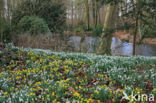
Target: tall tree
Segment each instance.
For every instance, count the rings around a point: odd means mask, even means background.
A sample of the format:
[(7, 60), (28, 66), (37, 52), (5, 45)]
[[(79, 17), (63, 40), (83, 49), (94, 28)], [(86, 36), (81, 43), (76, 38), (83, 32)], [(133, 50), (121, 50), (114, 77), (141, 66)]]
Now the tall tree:
[(91, 29), (90, 28), (90, 12), (89, 8), (90, 10), (89, 5), (89, 0), (85, 0), (86, 13), (86, 17), (87, 25), (87, 30)]
[(74, 1), (72, 0), (70, 1), (71, 5), (70, 3), (71, 7), (71, 15), (72, 23), (72, 27), (74, 24)]
[(12, 24), (14, 24), (16, 26), (19, 22), (24, 16), (39, 16), (39, 17), (44, 19), (48, 25), (48, 26), (52, 32), (64, 31), (63, 30), (65, 24), (66, 16), (66, 9), (64, 5), (64, 1), (60, 0), (23, 0), (17, 7), (13, 12), (12, 19)]
[(107, 2), (104, 0), (92, 0), (92, 9), (93, 19), (95, 29), (98, 23), (98, 16), (100, 20), (100, 12), (99, 14), (100, 8)]
[(4, 14), (4, 0), (0, 0), (0, 41), (2, 41), (3, 35), (3, 28)]
[(150, 34), (155, 35), (155, 31), (156, 23), (155, 25), (156, 16), (155, 12), (156, 10), (155, 1), (153, 0), (133, 0), (128, 2), (127, 1), (127, 6), (125, 7), (127, 7), (125, 11), (126, 11), (125, 14), (124, 14), (128, 22), (127, 22), (130, 27), (131, 31), (133, 31), (133, 51), (132, 55), (135, 55), (136, 43), (137, 35), (138, 33), (140, 37), (141, 35), (141, 41), (145, 36)]
[(115, 26), (115, 21), (117, 14), (118, 9), (118, 5), (116, 4), (108, 4), (106, 12), (106, 14), (104, 22), (103, 32), (101, 38), (99, 49), (98, 48), (97, 54), (106, 54), (110, 55), (111, 53), (111, 48), (112, 34), (114, 32), (112, 32)]
[(98, 16), (97, 4), (97, 0), (92, 0), (92, 10), (93, 18), (94, 26), (96, 29)]
[[(133, 57), (135, 55), (136, 43), (136, 39), (138, 27), (138, 25), (139, 13), (140, 13), (138, 7), (137, 9), (137, 5), (135, 9), (134, 8), (135, 12), (135, 26), (133, 40)], [(136, 0), (136, 4), (139, 4), (139, 0)]]

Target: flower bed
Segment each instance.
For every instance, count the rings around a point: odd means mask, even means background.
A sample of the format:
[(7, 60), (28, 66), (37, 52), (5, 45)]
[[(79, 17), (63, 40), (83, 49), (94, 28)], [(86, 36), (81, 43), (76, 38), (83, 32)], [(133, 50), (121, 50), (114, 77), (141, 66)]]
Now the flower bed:
[[(103, 56), (91, 54), (75, 53), (64, 53), (52, 52), (47, 50), (27, 49), (10, 48), (6, 48), (0, 55), (0, 102), (23, 103), (29, 102), (32, 103), (49, 102), (47, 103), (64, 102), (96, 103), (100, 103), (104, 102), (109, 103), (117, 103), (122, 102), (124, 103), (129, 102), (134, 103), (137, 101), (133, 97), (131, 93), (132, 92), (139, 95), (142, 94), (152, 94), (156, 97), (156, 57), (133, 57)], [(125, 92), (130, 97), (127, 99), (123, 98)], [(146, 101), (146, 97), (145, 99), (142, 101)]]

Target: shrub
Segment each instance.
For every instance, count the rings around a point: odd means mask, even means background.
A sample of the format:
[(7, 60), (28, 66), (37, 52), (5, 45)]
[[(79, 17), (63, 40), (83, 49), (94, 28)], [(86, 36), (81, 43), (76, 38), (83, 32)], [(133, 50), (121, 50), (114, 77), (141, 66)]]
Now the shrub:
[(9, 23), (6, 21), (4, 17), (0, 16), (0, 42), (5, 42), (6, 43), (10, 42), (11, 38), (11, 34), (10, 36), (11, 33), (11, 29)]
[(69, 24), (70, 25), (66, 25), (65, 29), (71, 31), (73, 31), (73, 26)]
[(85, 31), (93, 31), (94, 27), (92, 26), (89, 27), (89, 30), (88, 29), (87, 25), (83, 25), (83, 30)]
[(21, 19), (25, 16), (37, 16), (45, 20), (45, 21), (48, 25), (49, 29), (54, 32), (62, 30), (62, 29), (64, 26), (66, 18), (66, 10), (64, 6), (64, 4), (62, 0), (24, 0), (15, 8), (17, 9), (13, 10), (12, 20), (12, 24), (17, 25)]
[(156, 25), (152, 24), (150, 25), (141, 25), (141, 28), (143, 37), (141, 38), (156, 38), (156, 34), (155, 36), (156, 32)]
[(99, 25), (101, 24), (97, 25), (97, 27), (93, 29), (93, 36), (101, 36), (103, 28), (103, 25)]
[(87, 25), (83, 25), (83, 29), (84, 31), (88, 31), (88, 29)]
[(75, 28), (75, 32), (82, 32), (83, 30), (84, 29), (80, 26), (79, 26)]
[(25, 16), (19, 21), (18, 26), (19, 30), (21, 33), (26, 32), (28, 32), (32, 34), (42, 33), (43, 34), (50, 32), (50, 31), (47, 24), (44, 22), (44, 20), (38, 17), (32, 16)]

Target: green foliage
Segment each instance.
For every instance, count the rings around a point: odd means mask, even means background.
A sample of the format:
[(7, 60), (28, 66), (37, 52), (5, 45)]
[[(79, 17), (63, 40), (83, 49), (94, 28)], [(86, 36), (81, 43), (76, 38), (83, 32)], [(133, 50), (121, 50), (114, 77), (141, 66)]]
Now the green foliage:
[(140, 10), (143, 10), (141, 11), (140, 12), (139, 18), (140, 20), (140, 26), (143, 37), (144, 39), (144, 37), (147, 38), (145, 37), (149, 38), (156, 37), (155, 35), (156, 33), (156, 23), (155, 25), (156, 19), (156, 5), (155, 0), (152, 0), (148, 1), (140, 1), (137, 6)]
[(32, 34), (42, 33), (43, 34), (50, 32), (50, 31), (47, 24), (44, 22), (44, 20), (38, 17), (32, 16), (24, 16), (19, 22), (17, 25), (18, 25), (19, 30), (21, 33), (28, 32)]
[(103, 25), (99, 25), (101, 24), (97, 25), (97, 27), (93, 29), (93, 36), (99, 36), (100, 37), (102, 33), (103, 27)]
[[(129, 10), (129, 12), (124, 12), (122, 16), (127, 18), (127, 20), (131, 20), (127, 23), (124, 23), (127, 25), (123, 25), (127, 28), (125, 29), (129, 29), (134, 30), (135, 27), (134, 22), (130, 22), (132, 21), (136, 21), (136, 16), (138, 16), (139, 23), (137, 28), (141, 30), (137, 32), (139, 33), (140, 31), (142, 35), (142, 39), (148, 37), (146, 38), (152, 37), (156, 37), (155, 35), (156, 31), (155, 26), (156, 28), (156, 23), (155, 25), (156, 19), (156, 5), (155, 0), (141, 0), (136, 3), (135, 3), (132, 1), (126, 5)], [(122, 11), (127, 11), (123, 9)]]
[(44, 19), (48, 25), (48, 26), (52, 32), (56, 32), (62, 30), (64, 26), (66, 17), (66, 10), (64, 6), (64, 4), (62, 0), (25, 0), (21, 2), (13, 12), (12, 19), (12, 24), (15, 24), (15, 26), (18, 24), (21, 19), (25, 16), (37, 16)]
[(83, 30), (84, 29), (80, 26), (79, 26), (75, 28), (75, 32), (82, 32)]
[(0, 16), (0, 42), (9, 42), (11, 38), (11, 34), (10, 36), (11, 32), (11, 29), (9, 23), (3, 18), (5, 17)]
[(85, 26), (86, 25), (84, 21), (81, 20), (78, 24), (78, 26)]
[[(88, 31), (87, 26), (87, 25), (83, 26), (79, 26), (75, 27), (75, 32), (79, 32), (86, 31), (84, 32)], [(93, 31), (94, 27), (92, 26), (90, 26), (89, 31)]]
[(66, 25), (65, 29), (70, 31), (74, 31), (72, 30), (74, 29), (72, 25)]
[(87, 31), (87, 26), (84, 21), (80, 21), (77, 26), (77, 28), (80, 28), (84, 30), (82, 31)]
[(92, 26), (91, 25), (88, 29), (87, 25), (86, 25), (83, 27), (85, 31), (93, 31), (94, 27)]
[(95, 28), (92, 26), (91, 27), (90, 25), (89, 30), (88, 29), (88, 27), (85, 22), (81, 21), (80, 21), (77, 26), (76, 28), (80, 30), (81, 28), (82, 30), (80, 31), (84, 30), (83, 31), (91, 31)]
[(141, 25), (142, 33), (143, 37), (142, 35), (142, 39), (145, 38), (156, 38), (156, 34), (155, 36), (156, 32), (156, 24), (155, 26), (151, 24), (152, 25)]
[[(10, 44), (6, 45), (5, 52), (0, 53), (0, 66), (1, 70), (0, 75), (0, 85), (2, 98), (1, 96), (0, 100), (1, 102), (12, 103), (21, 103), (21, 101), (30, 103), (34, 103), (34, 101), (37, 103), (47, 102), (49, 103), (54, 100), (57, 102), (67, 102), (79, 101), (83, 103), (86, 103), (86, 101), (90, 101), (87, 103), (94, 103), (95, 100), (101, 103), (106, 102), (115, 103), (119, 103), (124, 95), (124, 91), (129, 97), (133, 93), (134, 95), (147, 93), (156, 95), (156, 72), (155, 67), (156, 61), (156, 57), (140, 57), (142, 56), (132, 57), (106, 56), (90, 54), (80, 53), (51, 52), (50, 50), (46, 50), (26, 48), (17, 48)], [(124, 100), (124, 103), (128, 103), (132, 100)], [(41, 98), (39, 95), (42, 95), (42, 100)]]
[(108, 4), (117, 4), (123, 2), (125, 0), (101, 0), (107, 3)]

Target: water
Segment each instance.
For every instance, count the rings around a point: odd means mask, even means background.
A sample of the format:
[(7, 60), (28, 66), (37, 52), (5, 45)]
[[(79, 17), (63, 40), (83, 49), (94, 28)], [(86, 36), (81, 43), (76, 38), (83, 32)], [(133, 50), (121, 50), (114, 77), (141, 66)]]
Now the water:
[[(133, 45), (134, 44), (122, 41), (121, 40), (114, 37), (113, 36), (112, 41), (111, 48), (112, 54), (119, 55), (132, 55)], [(89, 52), (91, 53), (96, 52), (97, 48), (98, 49), (100, 42), (100, 38), (98, 37), (85, 37), (84, 41), (82, 42), (81, 49), (82, 52)], [(140, 44), (142, 45), (136, 45), (136, 55), (149, 56), (156, 56), (156, 45)], [(73, 47), (75, 51), (79, 51), (80, 49), (80, 45), (81, 37), (77, 36), (72, 36), (69, 41), (71, 46)]]
[[(112, 39), (112, 43), (111, 47), (112, 53), (116, 54), (127, 55), (132, 55), (133, 45), (132, 43), (124, 42), (119, 39), (113, 37)], [(140, 45), (136, 45), (136, 55), (149, 56), (156, 56), (156, 45), (141, 44)]]

